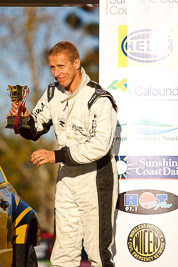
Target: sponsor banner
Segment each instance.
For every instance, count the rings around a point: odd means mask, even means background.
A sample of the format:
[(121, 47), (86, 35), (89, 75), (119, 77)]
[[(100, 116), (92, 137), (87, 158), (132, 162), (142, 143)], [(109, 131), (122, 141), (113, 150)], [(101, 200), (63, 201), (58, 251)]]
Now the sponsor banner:
[(110, 17), (112, 20), (116, 18), (124, 20), (126, 18), (131, 16), (134, 8), (135, 9), (136, 9), (139, 16), (140, 16), (140, 20), (145, 20), (148, 18), (144, 16), (150, 14), (148, 13), (152, 13), (155, 15), (151, 18), (149, 18), (151, 23), (152, 20), (155, 21), (159, 18), (164, 18), (169, 17), (171, 21), (170, 13), (169, 13), (168, 9), (174, 8), (177, 8), (178, 4), (178, 0), (103, 0), (104, 7), (103, 11), (104, 15)]
[[(109, 0), (109, 1), (107, 0), (106, 2), (105, 15), (107, 16), (118, 17), (116, 18), (121, 17), (122, 19), (127, 16), (128, 10), (127, 5), (127, 1), (125, 0)], [(104, 3), (105, 0), (103, 0)]]
[(157, 267), (177, 266), (177, 207), (178, 153), (178, 118), (177, 114), (178, 88), (177, 72), (178, 68), (178, 0), (101, 0), (100, 5), (100, 54), (99, 77), (100, 82), (114, 97), (119, 107), (114, 147), (115, 158), (117, 162), (120, 193), (118, 199), (116, 217), (115, 253), (114, 260), (117, 267), (129, 266), (140, 267), (146, 265)]
[[(158, 84), (159, 79), (154, 81), (152, 85), (150, 80), (144, 82), (144, 74), (141, 80), (137, 73), (134, 77), (135, 80), (131, 84), (130, 80), (123, 78), (117, 80), (113, 78), (113, 81), (108, 83), (107, 90), (114, 96), (118, 103), (119, 108), (117, 128), (116, 133), (115, 144), (120, 150), (120, 154), (146, 154), (150, 155), (150, 153), (155, 155), (159, 153), (160, 155), (169, 154), (176, 155), (178, 152), (178, 119), (177, 112), (178, 90), (176, 78), (171, 76), (169, 72), (168, 72), (160, 84)], [(117, 155), (119, 149), (115, 149), (115, 154)]]
[(116, 156), (117, 165), (118, 173), (118, 178), (121, 179), (178, 179), (178, 156)]
[[(176, 105), (178, 100), (178, 83), (176, 75), (177, 75), (177, 70), (175, 69), (162, 70), (159, 72), (154, 71), (154, 75), (152, 72), (154, 79), (148, 79), (148, 74), (144, 72), (143, 69), (138, 72), (134, 68), (133, 73), (133, 77), (129, 76), (129, 77), (124, 76), (113, 73), (109, 73), (109, 78), (107, 81), (106, 89), (119, 98), (130, 98), (130, 101), (137, 102), (144, 101), (144, 103), (153, 101), (157, 103), (157, 105), (161, 102), (168, 106), (173, 103)], [(151, 74), (150, 70), (149, 74)]]
[(137, 190), (133, 190), (121, 193), (119, 195), (117, 203), (117, 209), (127, 213), (138, 214), (148, 215), (152, 215), (166, 213), (176, 210), (178, 207), (178, 196), (172, 193), (164, 191), (149, 189), (139, 189)]
[[(126, 62), (126, 58), (127, 59), (138, 62), (145, 63), (151, 63), (160, 61), (170, 56), (173, 51), (173, 41), (170, 35), (170, 34), (163, 33), (158, 31), (158, 30), (153, 29), (149, 29), (145, 28), (147, 29), (142, 29), (126, 34), (123, 40), (121, 40), (121, 45), (119, 42), (119, 47), (121, 50), (121, 54), (124, 54)], [(122, 35), (119, 31), (119, 40)], [(118, 60), (119, 65), (120, 64), (120, 60)], [(162, 42), (164, 44), (161, 46)], [(123, 26), (118, 26), (121, 27), (125, 27)]]
[(161, 67), (163, 62), (170, 67), (177, 66), (178, 63), (176, 59), (178, 55), (177, 40), (178, 26), (174, 25), (168, 29), (164, 30), (162, 29), (149, 28), (149, 26), (145, 26), (141, 25), (136, 27), (132, 26), (132, 29), (126, 25), (118, 25), (118, 67), (128, 67), (126, 66), (135, 67)]
[(137, 260), (144, 262), (151, 262), (158, 259), (163, 253), (165, 249), (166, 242), (164, 234), (157, 226), (149, 223), (143, 223), (134, 227), (130, 232), (128, 236), (127, 243), (128, 249), (132, 256)]

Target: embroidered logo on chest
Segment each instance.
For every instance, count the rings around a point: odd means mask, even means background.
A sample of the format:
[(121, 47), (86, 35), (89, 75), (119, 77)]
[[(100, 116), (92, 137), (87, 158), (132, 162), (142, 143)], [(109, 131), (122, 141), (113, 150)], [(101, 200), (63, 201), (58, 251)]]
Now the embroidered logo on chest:
[(34, 121), (36, 122), (37, 121), (37, 117), (39, 113), (43, 112), (43, 110), (45, 106), (45, 104), (43, 103), (41, 103), (41, 107), (35, 110), (34, 110), (32, 114), (34, 115)]
[(61, 120), (60, 119), (59, 124), (62, 128), (63, 127), (65, 126), (65, 122)]
[(72, 127), (73, 130), (77, 130), (81, 132), (83, 131), (83, 127), (79, 126), (73, 124)]

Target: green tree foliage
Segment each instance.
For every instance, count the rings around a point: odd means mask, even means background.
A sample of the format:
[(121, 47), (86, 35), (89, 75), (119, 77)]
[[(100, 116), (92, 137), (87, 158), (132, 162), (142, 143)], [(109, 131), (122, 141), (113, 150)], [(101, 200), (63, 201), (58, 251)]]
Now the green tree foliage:
[[(48, 48), (61, 40), (66, 40), (73, 41), (79, 48), (82, 53), (82, 64), (92, 79), (98, 80), (98, 27), (97, 23), (84, 21), (85, 16), (81, 17), (81, 12), (92, 16), (95, 11), (97, 13), (95, 8), (78, 8), (80, 16), (75, 14), (71, 11), (68, 15), (63, 16), (63, 21), (59, 22), (59, 16), (62, 16), (63, 8), (57, 8), (49, 9), (47, 8), (22, 7), (20, 8), (0, 8), (0, 51), (1, 70), (0, 75), (1, 81), (1, 94), (4, 101), (1, 102), (0, 133), (0, 163), (9, 181), (24, 200), (35, 209), (38, 214), (42, 229), (53, 231), (53, 211), (55, 187), (57, 172), (59, 164), (45, 165), (39, 168), (31, 164), (30, 159), (32, 152), (42, 148), (52, 150), (57, 149), (57, 144), (54, 136), (50, 131), (47, 137), (43, 137), (36, 142), (26, 140), (14, 134), (13, 130), (9, 130), (5, 129), (6, 121), (5, 117), (10, 109), (10, 99), (6, 94), (4, 86), (2, 88), (3, 82), (13, 85), (18, 84), (23, 85), (27, 84), (30, 89), (30, 94), (26, 105), (29, 110), (34, 106), (37, 100), (41, 95), (49, 82), (51, 82), (52, 77), (49, 70), (46, 57)], [(87, 46), (88, 38), (93, 38), (95, 44)]]

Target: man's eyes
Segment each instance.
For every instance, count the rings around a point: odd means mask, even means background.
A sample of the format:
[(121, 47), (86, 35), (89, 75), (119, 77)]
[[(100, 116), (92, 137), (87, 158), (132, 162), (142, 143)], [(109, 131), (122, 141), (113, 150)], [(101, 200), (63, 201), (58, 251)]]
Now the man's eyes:
[(60, 69), (64, 68), (64, 65), (60, 65), (56, 67), (52, 66), (51, 67), (50, 66), (51, 70)]

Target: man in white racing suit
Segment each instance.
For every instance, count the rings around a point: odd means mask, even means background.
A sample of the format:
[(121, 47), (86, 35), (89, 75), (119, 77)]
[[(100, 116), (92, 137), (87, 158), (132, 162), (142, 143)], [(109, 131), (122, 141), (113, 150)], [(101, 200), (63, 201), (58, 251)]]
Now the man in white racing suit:
[[(31, 161), (39, 167), (44, 164), (61, 162), (57, 180), (55, 199), (55, 220), (54, 243), (51, 256), (51, 262), (53, 266), (59, 267), (80, 267), (82, 241), (92, 267), (114, 267), (112, 252), (114, 214), (118, 193), (118, 184), (116, 164), (112, 150), (113, 141), (117, 122), (117, 106), (112, 96), (97, 83), (92, 81), (80, 65), (80, 59), (78, 51), (74, 44), (64, 41), (58, 43), (50, 49), (48, 55), (49, 65), (53, 76), (57, 81), (50, 84), (37, 104), (30, 115), (26, 109), (24, 114), (29, 116), (29, 124), (30, 128), (19, 128), (19, 132), (24, 138), (36, 141), (42, 135), (48, 132), (51, 126), (53, 125), (58, 144), (58, 150), (50, 151), (43, 149), (34, 152), (31, 156)], [(17, 106), (12, 103), (11, 114), (17, 115)]]

